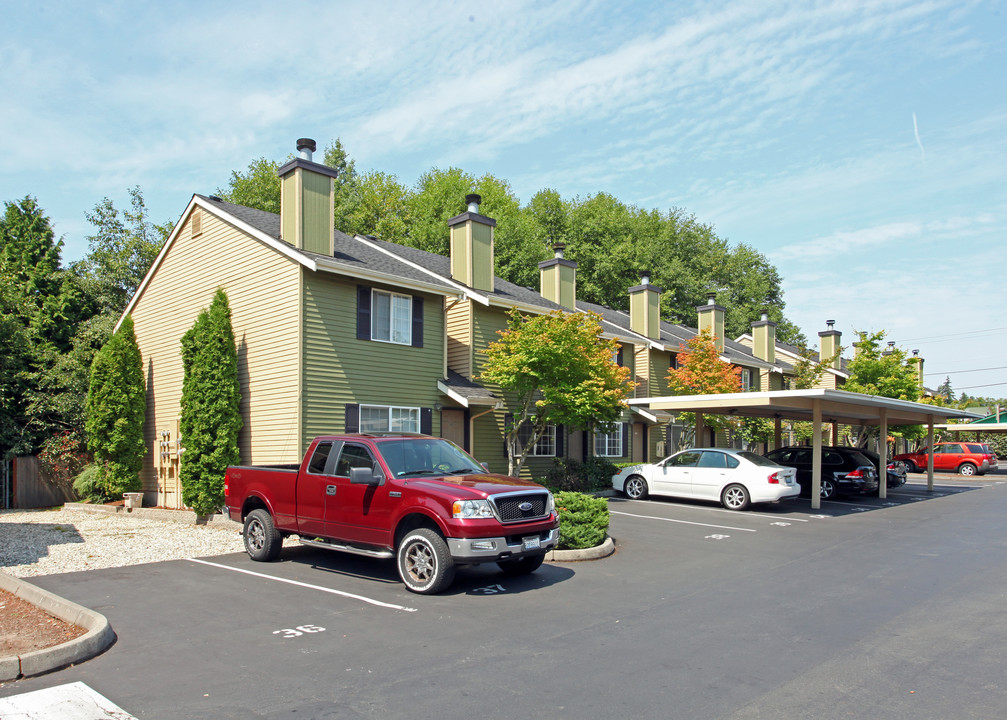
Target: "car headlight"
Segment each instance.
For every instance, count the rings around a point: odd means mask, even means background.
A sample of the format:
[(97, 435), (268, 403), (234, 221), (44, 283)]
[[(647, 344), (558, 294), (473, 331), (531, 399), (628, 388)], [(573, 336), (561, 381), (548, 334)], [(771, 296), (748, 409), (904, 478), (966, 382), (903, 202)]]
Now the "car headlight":
[(555, 506), (553, 494), (550, 491), (547, 495), (546, 510), (546, 515), (550, 515), (555, 512)]
[(452, 516), (457, 519), (476, 518), (490, 518), (494, 517), (493, 510), (488, 500), (482, 499), (477, 500), (457, 500), (453, 502), (452, 509)]

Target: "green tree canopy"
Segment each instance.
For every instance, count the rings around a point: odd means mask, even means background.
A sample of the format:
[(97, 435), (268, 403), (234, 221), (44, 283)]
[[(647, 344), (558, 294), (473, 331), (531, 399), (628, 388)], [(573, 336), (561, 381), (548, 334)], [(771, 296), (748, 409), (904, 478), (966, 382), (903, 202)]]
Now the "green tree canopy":
[[(547, 315), (523, 316), (516, 309), (511, 311), (507, 330), (500, 331), (500, 339), (490, 344), (486, 351), (487, 361), (479, 379), (499, 386), (511, 401), (513, 420), (504, 432), (508, 451), (509, 474), (517, 476), (530, 451), (550, 424), (585, 428), (616, 422), (625, 407), (625, 401), (632, 389), (628, 368), (617, 365), (613, 360), (619, 344), (613, 339), (603, 339), (599, 316), (589, 313), (564, 314), (558, 311)], [(531, 434), (522, 447), (518, 439), (522, 426), (530, 425)]]
[(226, 468), (239, 462), (238, 434), (242, 425), (236, 349), (228, 300), (224, 290), (218, 289), (209, 308), (201, 312), (193, 326), (182, 338), (183, 381), (180, 424), (180, 439), (184, 448), (179, 471), (184, 503), (201, 515), (208, 515), (219, 509), (224, 502), (223, 487)]
[[(854, 342), (855, 357), (846, 365), (850, 376), (842, 388), (847, 391), (911, 401), (918, 401), (922, 395), (916, 369), (907, 359), (905, 351), (893, 345), (881, 347), (886, 334), (883, 330), (873, 333), (860, 331), (856, 333), (858, 340)], [(889, 426), (890, 435), (910, 438), (923, 437), (924, 429), (922, 425), (906, 426)], [(877, 435), (880, 429), (876, 426), (868, 426), (862, 434), (863, 438)]]

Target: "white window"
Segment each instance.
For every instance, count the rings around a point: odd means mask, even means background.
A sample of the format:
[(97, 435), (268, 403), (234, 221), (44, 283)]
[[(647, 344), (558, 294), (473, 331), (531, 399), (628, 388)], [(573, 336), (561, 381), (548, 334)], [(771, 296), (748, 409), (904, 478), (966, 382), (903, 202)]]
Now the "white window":
[[(556, 425), (549, 425), (544, 429), (543, 434), (529, 452), (528, 456), (545, 457), (556, 457)], [(525, 423), (521, 428), (519, 432), (519, 440), (522, 446), (525, 446), (531, 438), (532, 428), (530, 423)]]
[(420, 433), (420, 408), (385, 406), (372, 406), (360, 405), (360, 432), (364, 433), (377, 432), (403, 432)]
[(600, 457), (620, 457), (624, 456), (622, 439), (623, 435), (622, 428), (622, 424), (617, 423), (613, 426), (611, 431), (596, 431), (594, 437), (594, 455)]
[(412, 325), (412, 296), (372, 290), (372, 323), (371, 336), (373, 340), (409, 345), (412, 341), (411, 335)]
[(741, 374), (741, 379), (742, 391), (749, 392), (753, 390), (752, 383), (753, 374), (751, 370), (743, 367)]

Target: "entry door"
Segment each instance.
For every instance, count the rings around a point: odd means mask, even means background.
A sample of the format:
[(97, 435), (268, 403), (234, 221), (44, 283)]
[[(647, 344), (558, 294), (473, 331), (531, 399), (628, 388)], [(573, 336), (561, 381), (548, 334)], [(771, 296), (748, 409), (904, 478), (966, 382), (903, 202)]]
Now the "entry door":
[(632, 425), (632, 461), (635, 463), (642, 463), (646, 461), (646, 456), (645, 452), (646, 446), (646, 433), (645, 426), (639, 422)]
[(465, 411), (457, 409), (445, 409), (441, 411), (441, 437), (450, 441), (463, 449), (468, 450), (465, 444)]

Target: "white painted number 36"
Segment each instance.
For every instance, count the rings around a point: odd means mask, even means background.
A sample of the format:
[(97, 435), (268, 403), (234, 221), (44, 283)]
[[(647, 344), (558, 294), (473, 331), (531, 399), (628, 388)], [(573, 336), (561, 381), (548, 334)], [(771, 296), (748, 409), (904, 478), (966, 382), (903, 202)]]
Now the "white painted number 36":
[(302, 625), (292, 629), (284, 629), (273, 631), (273, 634), (281, 635), (284, 639), (298, 637), (307, 634), (323, 632), (325, 628), (313, 625)]

